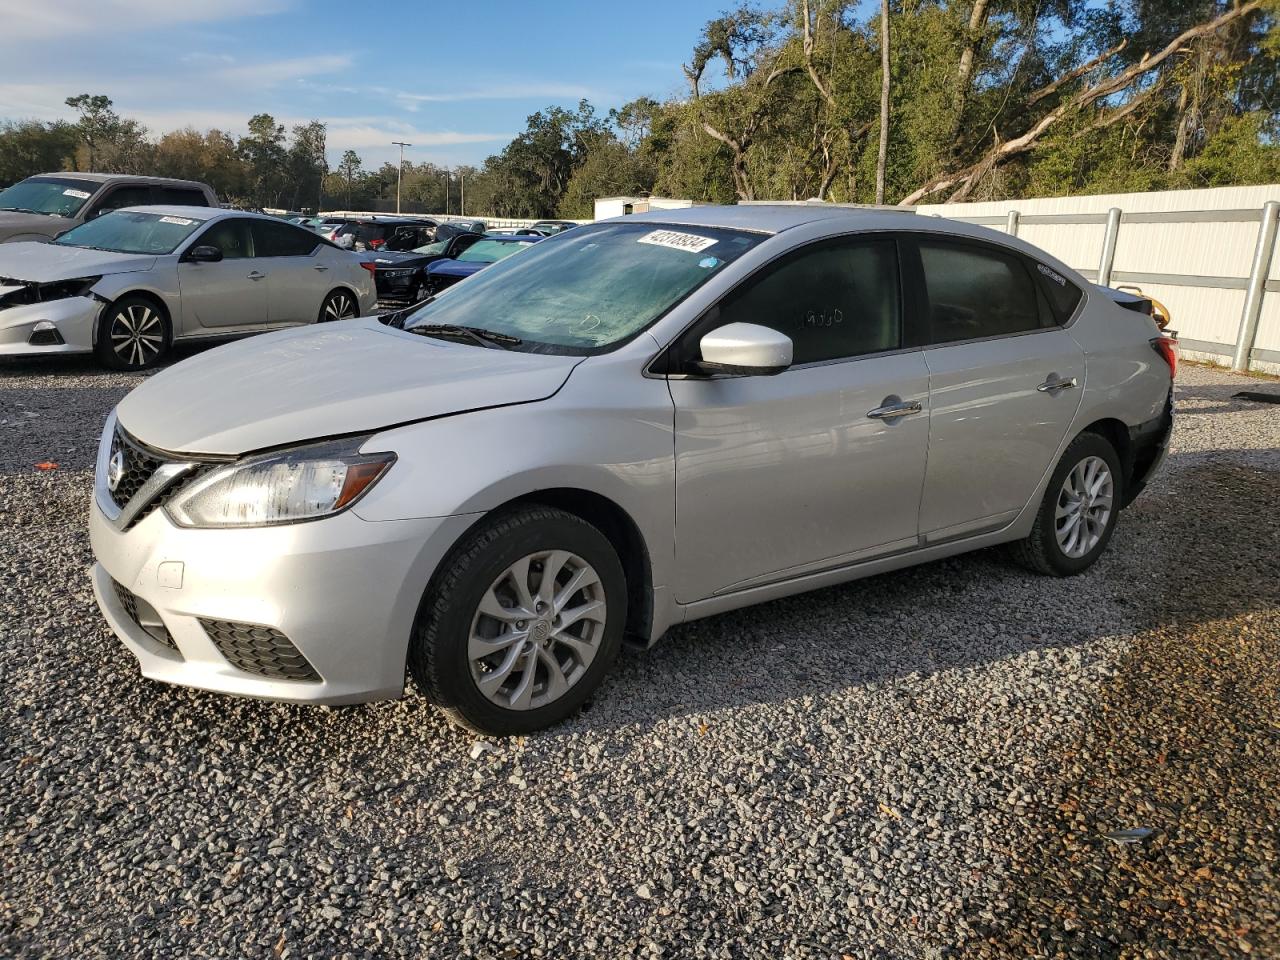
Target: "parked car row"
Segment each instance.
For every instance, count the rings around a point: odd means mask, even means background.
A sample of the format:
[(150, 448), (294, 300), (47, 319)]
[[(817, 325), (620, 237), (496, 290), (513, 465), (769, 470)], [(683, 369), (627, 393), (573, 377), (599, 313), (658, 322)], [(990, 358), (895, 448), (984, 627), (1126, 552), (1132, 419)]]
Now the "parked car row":
[(308, 217), (288, 212), (273, 216), (224, 208), (207, 185), (168, 179), (75, 173), (34, 176), (0, 193), (0, 240), (18, 241), (0, 245), (0, 354), (93, 352), (104, 365), (119, 369), (141, 369), (157, 363), (177, 342), (241, 335), (290, 326), (371, 315), (379, 299), (417, 303), (544, 237), (533, 230), (525, 236), (486, 236), (483, 220), (459, 219), (442, 222), (427, 217)]

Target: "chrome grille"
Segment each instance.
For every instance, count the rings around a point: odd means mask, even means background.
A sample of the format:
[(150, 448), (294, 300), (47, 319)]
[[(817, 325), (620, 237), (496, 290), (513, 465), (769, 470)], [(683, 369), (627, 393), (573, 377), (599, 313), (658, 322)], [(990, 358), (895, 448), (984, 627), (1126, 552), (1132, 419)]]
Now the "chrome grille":
[[(120, 456), (121, 472), (114, 489), (107, 485), (108, 494), (118, 509), (123, 510), (161, 467), (176, 461), (139, 443), (117, 425), (113, 433), (108, 463)], [(200, 464), (184, 472), (150, 495), (147, 503), (142, 503), (123, 529), (129, 529), (167, 502), (189, 483), (214, 468), (212, 464)]]

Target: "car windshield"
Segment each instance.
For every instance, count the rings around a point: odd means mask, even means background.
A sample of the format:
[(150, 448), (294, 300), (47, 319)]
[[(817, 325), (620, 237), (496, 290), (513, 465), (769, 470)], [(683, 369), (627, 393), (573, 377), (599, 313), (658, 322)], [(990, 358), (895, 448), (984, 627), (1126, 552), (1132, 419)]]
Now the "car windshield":
[(440, 240), (413, 249), (414, 253), (429, 255), (445, 253), (449, 240)]
[(507, 257), (525, 248), (531, 244), (508, 242), (494, 239), (478, 240), (465, 251), (457, 256), (456, 260), (468, 262), (494, 263)]
[(637, 335), (724, 267), (763, 240), (763, 234), (699, 227), (673, 227), (631, 222), (578, 227), (555, 238), (530, 245), (532, 249), (486, 269), (430, 300), (405, 320), (405, 328), (434, 325), (468, 326), (521, 338), (520, 350), (581, 355), (601, 352)]
[(68, 231), (53, 242), (60, 245), (89, 248), (121, 253), (156, 255), (170, 254), (205, 221), (173, 215), (125, 210), (110, 212)]
[(70, 178), (33, 177), (22, 181), (0, 192), (0, 210), (25, 212), (67, 217), (74, 216), (100, 186), (97, 182)]

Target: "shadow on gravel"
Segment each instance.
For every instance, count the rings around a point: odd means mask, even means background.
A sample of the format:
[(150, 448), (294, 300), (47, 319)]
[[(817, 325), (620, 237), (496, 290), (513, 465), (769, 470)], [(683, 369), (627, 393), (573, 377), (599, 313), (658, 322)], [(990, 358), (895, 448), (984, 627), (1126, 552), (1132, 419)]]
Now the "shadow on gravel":
[[(40, 356), (14, 356), (0, 358), (0, 383), (11, 377), (38, 377), (43, 378), (99, 376), (132, 376), (105, 368), (92, 354), (54, 355)], [(229, 341), (218, 341), (198, 344), (178, 344), (160, 364), (144, 373), (146, 375)], [(42, 384), (43, 388), (53, 387), (53, 384)]]
[[(1010, 907), (960, 953), (980, 957), (1042, 956), (1091, 958), (1280, 956), (1280, 626), (1280, 474), (1234, 465), (1190, 466), (1177, 477), (1181, 494), (1138, 501), (1131, 519), (1139, 527), (1136, 545), (1120, 552), (1116, 585), (1134, 599), (1142, 626), (1103, 692), (1092, 722), (1058, 759), (1059, 776), (1039, 786), (1036, 806), (1026, 812), (1043, 843), (1018, 851), (1003, 895)], [(1107, 832), (1138, 827), (1155, 831), (1145, 842), (1125, 846), (1103, 837)]]

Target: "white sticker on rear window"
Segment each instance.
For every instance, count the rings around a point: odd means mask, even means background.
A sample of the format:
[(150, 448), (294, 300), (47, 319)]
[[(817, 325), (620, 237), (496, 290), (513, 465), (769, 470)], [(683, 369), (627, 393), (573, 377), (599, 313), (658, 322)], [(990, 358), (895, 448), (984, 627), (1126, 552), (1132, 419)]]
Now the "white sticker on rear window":
[(87, 199), (92, 195), (88, 192), (76, 189), (68, 188), (63, 191), (63, 195), (79, 199)]
[(164, 216), (160, 218), (159, 222), (184, 226), (190, 226), (195, 222), (194, 220), (178, 217), (170, 216)]
[(639, 238), (638, 242), (666, 247), (692, 253), (698, 253), (717, 243), (717, 239), (704, 237), (697, 235), (667, 230), (657, 230), (649, 233)]
[(1060, 275), (1051, 269), (1041, 264), (1037, 264), (1038, 271), (1061, 286), (1065, 287), (1066, 283), (1065, 279)]

